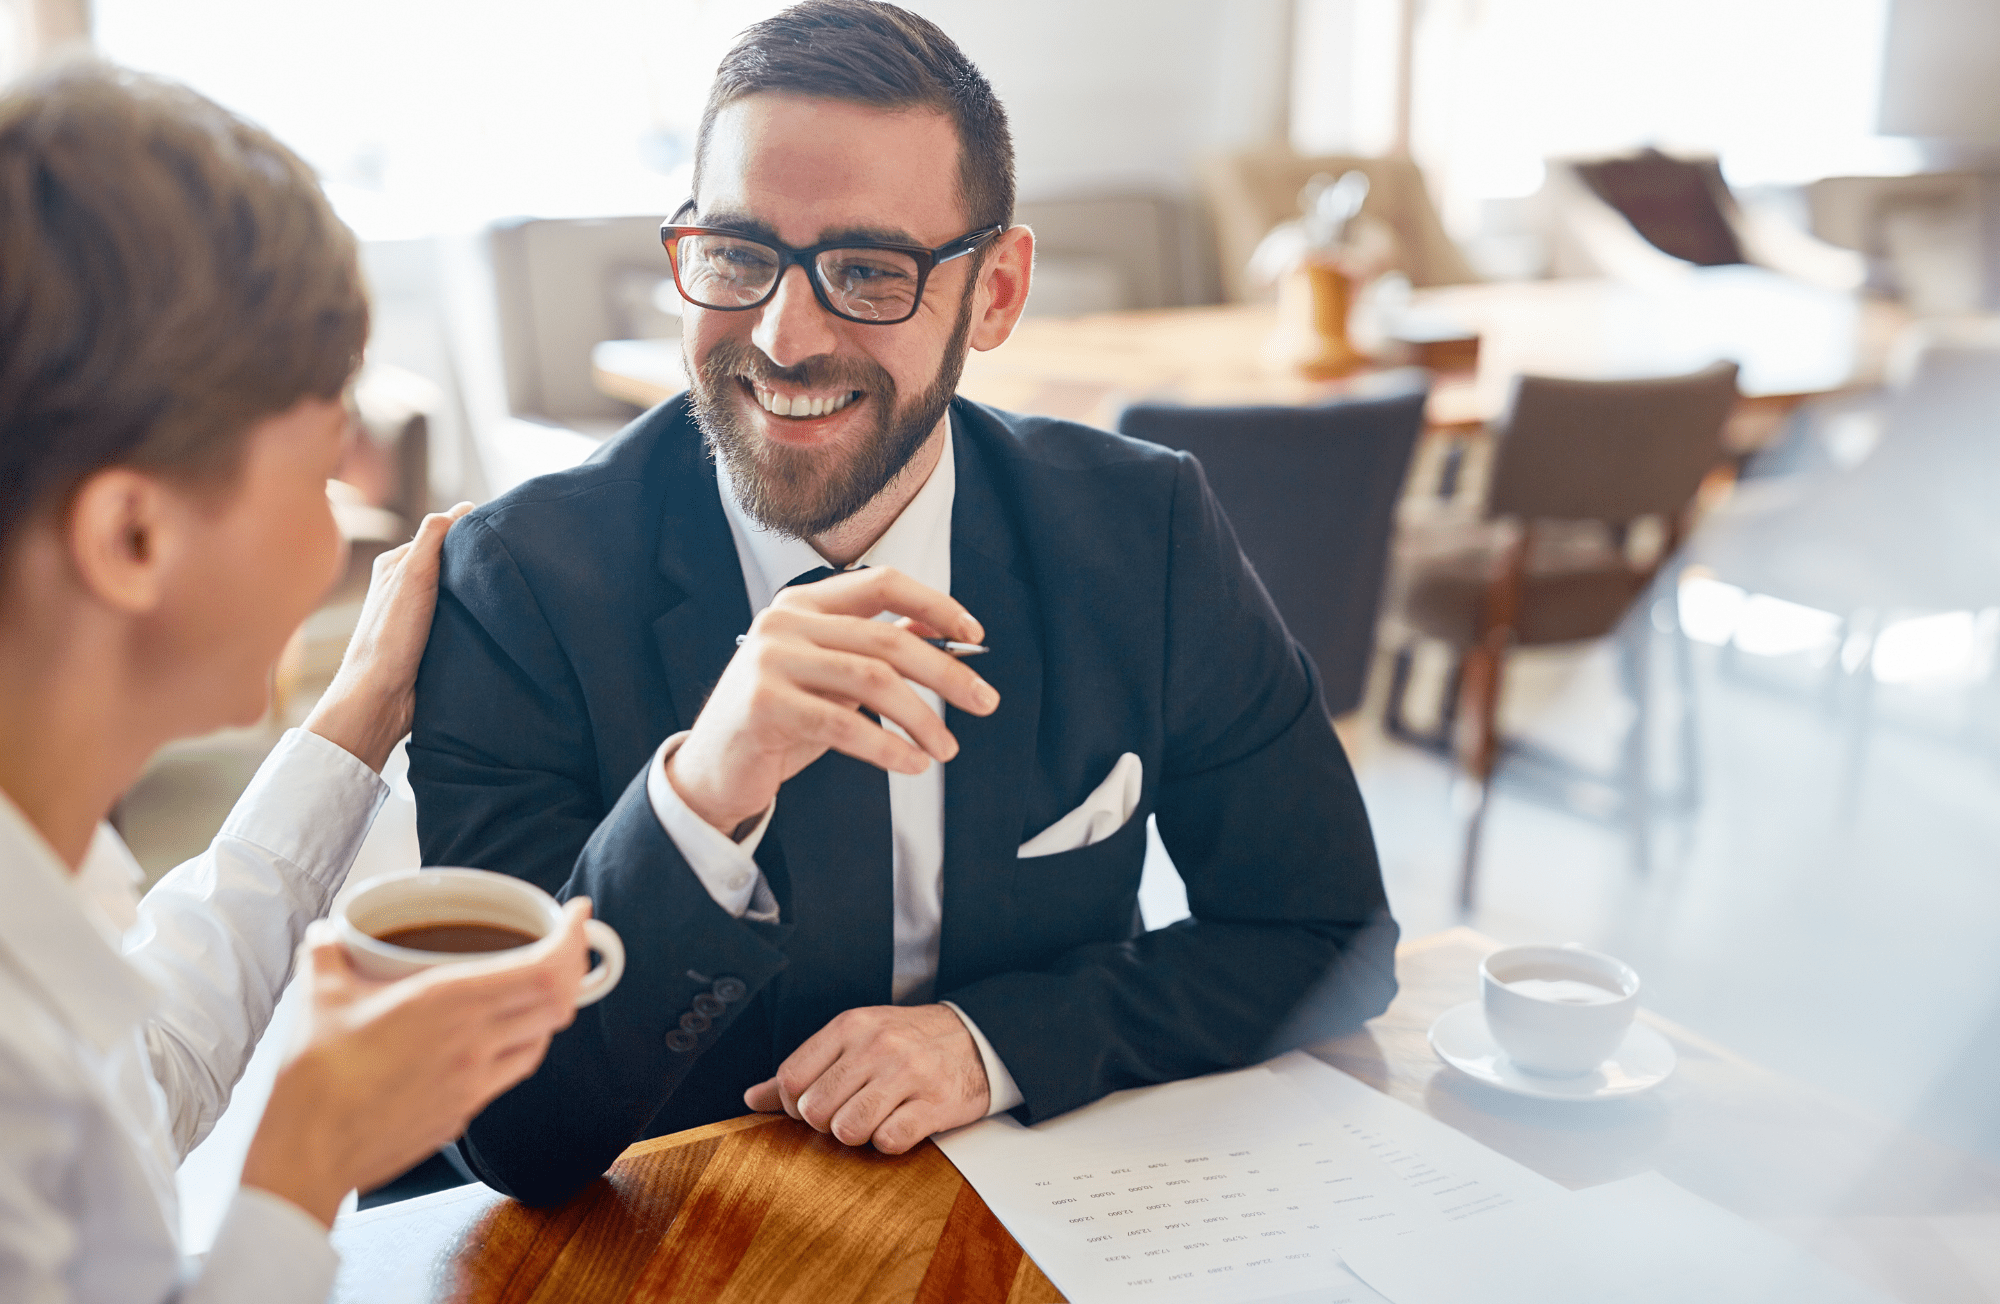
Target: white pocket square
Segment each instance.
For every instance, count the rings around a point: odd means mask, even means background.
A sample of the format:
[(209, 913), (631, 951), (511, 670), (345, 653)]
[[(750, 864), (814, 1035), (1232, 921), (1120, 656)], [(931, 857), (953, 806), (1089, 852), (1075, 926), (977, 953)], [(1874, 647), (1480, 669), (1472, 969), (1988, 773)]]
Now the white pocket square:
[(1136, 754), (1128, 752), (1119, 757), (1106, 779), (1077, 807), (1019, 847), (1019, 858), (1035, 858), (1083, 848), (1108, 838), (1128, 821), (1138, 806), (1142, 783), (1142, 763)]

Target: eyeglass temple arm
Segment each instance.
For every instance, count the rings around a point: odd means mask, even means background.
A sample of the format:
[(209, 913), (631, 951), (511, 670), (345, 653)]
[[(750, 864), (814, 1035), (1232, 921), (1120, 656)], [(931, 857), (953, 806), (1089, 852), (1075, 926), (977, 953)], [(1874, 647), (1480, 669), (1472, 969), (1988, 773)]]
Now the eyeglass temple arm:
[(980, 245), (1004, 232), (1006, 228), (1003, 224), (996, 224), (963, 237), (940, 250), (934, 261), (934, 265), (945, 263), (966, 255), (977, 249)]

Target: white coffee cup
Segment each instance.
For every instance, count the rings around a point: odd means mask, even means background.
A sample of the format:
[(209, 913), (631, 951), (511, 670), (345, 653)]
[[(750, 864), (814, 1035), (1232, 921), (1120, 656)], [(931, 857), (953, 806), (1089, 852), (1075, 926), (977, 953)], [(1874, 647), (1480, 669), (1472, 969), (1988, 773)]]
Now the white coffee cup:
[(1481, 964), (1482, 1001), (1490, 1034), (1514, 1064), (1525, 1071), (1548, 1076), (1574, 1076), (1596, 1069), (1618, 1049), (1637, 1011), (1640, 980), (1636, 972), (1618, 959), (1574, 945), (1552, 946), (1513, 946), (1491, 953)]
[[(377, 980), (396, 980), (437, 965), (501, 957), (522, 957), (532, 948), (544, 945), (562, 924), (562, 906), (536, 885), (506, 875), (477, 869), (441, 868), (398, 871), (376, 876), (347, 889), (336, 902), (331, 916), (334, 928), (359, 973)], [(594, 918), (585, 922), (586, 942), (602, 959), (582, 980), (575, 1001), (579, 1008), (603, 998), (618, 984), (626, 961), (621, 939), (608, 924)], [(432, 949), (382, 940), (387, 936), (412, 929), (459, 929), (460, 939), (434, 932), (435, 939), (461, 941), (468, 930), (499, 930), (521, 935), (519, 945), (465, 949)]]

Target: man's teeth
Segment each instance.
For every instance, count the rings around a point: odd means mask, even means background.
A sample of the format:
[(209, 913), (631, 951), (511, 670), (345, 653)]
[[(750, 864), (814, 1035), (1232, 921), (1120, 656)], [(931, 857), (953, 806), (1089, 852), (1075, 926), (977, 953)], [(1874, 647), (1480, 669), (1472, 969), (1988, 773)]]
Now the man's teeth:
[(858, 391), (849, 391), (833, 396), (822, 397), (804, 396), (791, 397), (753, 386), (756, 399), (765, 410), (775, 415), (794, 417), (814, 417), (826, 415), (842, 409), (858, 396)]

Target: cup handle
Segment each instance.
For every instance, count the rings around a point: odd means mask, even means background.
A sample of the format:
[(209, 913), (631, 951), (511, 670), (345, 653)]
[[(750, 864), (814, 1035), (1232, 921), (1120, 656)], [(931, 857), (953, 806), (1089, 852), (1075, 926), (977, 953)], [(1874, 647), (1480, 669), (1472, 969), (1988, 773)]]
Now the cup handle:
[(600, 963), (583, 978), (577, 991), (576, 1006), (581, 1008), (602, 999), (618, 984), (625, 966), (625, 954), (621, 939), (615, 930), (601, 920), (593, 918), (584, 922), (587, 945), (601, 955)]

